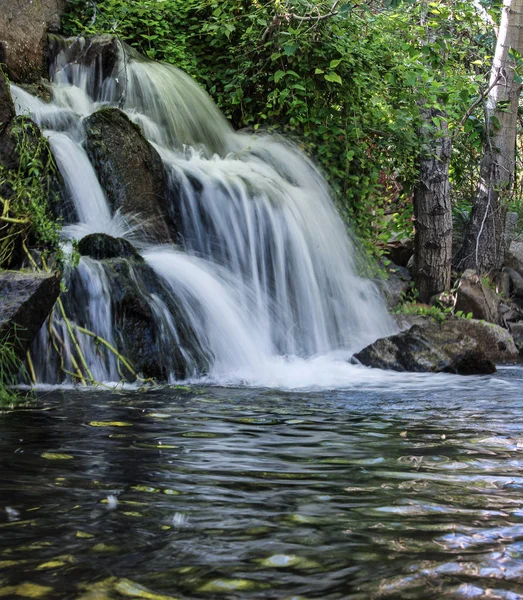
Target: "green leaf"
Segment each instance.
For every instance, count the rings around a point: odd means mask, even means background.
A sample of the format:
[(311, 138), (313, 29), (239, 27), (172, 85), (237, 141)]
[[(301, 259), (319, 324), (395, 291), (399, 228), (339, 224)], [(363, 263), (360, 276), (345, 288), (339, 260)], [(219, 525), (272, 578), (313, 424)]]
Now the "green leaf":
[(274, 74), (274, 82), (277, 83), (283, 79), (286, 75), (285, 71), (279, 70)]
[(332, 60), (330, 63), (330, 68), (333, 69), (334, 69), (339, 66), (339, 65), (342, 61), (342, 59), (335, 59), (337, 60)]
[(325, 80), (335, 83), (342, 84), (342, 80), (340, 76), (336, 73), (332, 72), (324, 75)]

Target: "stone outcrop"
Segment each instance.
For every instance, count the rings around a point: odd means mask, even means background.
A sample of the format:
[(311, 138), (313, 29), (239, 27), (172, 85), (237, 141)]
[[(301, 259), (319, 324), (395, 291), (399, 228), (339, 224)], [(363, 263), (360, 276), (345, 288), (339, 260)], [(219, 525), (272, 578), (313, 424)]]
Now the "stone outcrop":
[[(89, 37), (66, 38), (55, 35), (49, 35), (48, 42), (49, 73), (51, 80), (57, 71), (68, 65), (81, 65), (89, 68), (87, 87), (93, 98), (102, 99), (103, 91), (103, 81), (115, 73), (118, 61), (120, 41), (112, 35), (101, 35)], [(120, 93), (124, 94), (124, 77), (116, 77), (114, 83), (120, 87)]]
[(416, 372), (443, 372), (466, 375), (471, 374), (487, 374), (495, 372), (494, 362), (505, 362), (518, 360), (519, 353), (509, 333), (500, 327), (493, 324), (467, 319), (448, 319), (441, 323), (429, 321), (421, 325), (416, 325), (396, 335), (378, 340), (355, 355), (354, 359), (364, 365), (388, 370)]
[(95, 233), (86, 236), (79, 241), (78, 248), (80, 255), (84, 256), (88, 256), (97, 260), (101, 260), (115, 258), (128, 258), (140, 262), (144, 260), (130, 242), (122, 238), (115, 238), (106, 234), (99, 233)]
[(375, 283), (379, 286), (390, 308), (394, 308), (402, 301), (404, 294), (409, 288), (411, 280), (412, 279), (409, 270), (392, 263), (386, 267), (387, 279), (374, 279)]
[(47, 73), (46, 57), (47, 37), (48, 31), (59, 31), (61, 15), (67, 0), (2, 0), (0, 10), (0, 63), (5, 63), (10, 79), (15, 82), (35, 82)]
[(158, 153), (142, 134), (138, 126), (131, 122), (125, 114), (117, 109), (104, 109), (93, 114), (85, 122), (87, 152), (97, 171), (100, 180), (113, 210), (119, 210), (138, 219), (144, 231), (153, 242), (170, 242), (171, 236), (167, 225), (168, 215), (164, 205), (165, 176), (162, 162)]
[(502, 323), (500, 312), (501, 299), (496, 292), (483, 283), (480, 277), (474, 271), (469, 269), (464, 272), (459, 282), (456, 297), (455, 311), (461, 311), (466, 315), (472, 312), (472, 317), (501, 325)]
[(56, 273), (49, 274), (45, 273), (13, 272), (0, 272), (0, 341), (13, 343), (19, 357), (23, 357), (26, 351), (37, 334), (51, 311), (60, 293), (60, 276)]

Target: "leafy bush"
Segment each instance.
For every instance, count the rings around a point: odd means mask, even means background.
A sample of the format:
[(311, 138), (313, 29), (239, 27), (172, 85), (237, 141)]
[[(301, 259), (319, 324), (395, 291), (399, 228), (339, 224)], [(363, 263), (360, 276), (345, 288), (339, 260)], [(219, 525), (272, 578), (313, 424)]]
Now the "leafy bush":
[(481, 144), (481, 131), (470, 116), (464, 128), (457, 125), (478, 91), (478, 83), (484, 79), (483, 59), (492, 42), (471, 3), (459, 0), (404, 4), (396, 10), (384, 10), (401, 2), (338, 3), (336, 14), (320, 20), (314, 17), (330, 15), (333, 2), (296, 0), (292, 3), (275, 0), (107, 0), (87, 4), (84, 0), (69, 0), (65, 28), (71, 35), (114, 33), (151, 58), (167, 61), (181, 67), (205, 87), (236, 128), (275, 130), (291, 135), (319, 163), (332, 187), (342, 215), (356, 224), (359, 234), (372, 243), (412, 234), (411, 189), (416, 182), (418, 157), (423, 150), (418, 133), (420, 107), (429, 106), (444, 109), (457, 134), (452, 172), (459, 201), (468, 199), (468, 190), (460, 190), (475, 174), (475, 148)]

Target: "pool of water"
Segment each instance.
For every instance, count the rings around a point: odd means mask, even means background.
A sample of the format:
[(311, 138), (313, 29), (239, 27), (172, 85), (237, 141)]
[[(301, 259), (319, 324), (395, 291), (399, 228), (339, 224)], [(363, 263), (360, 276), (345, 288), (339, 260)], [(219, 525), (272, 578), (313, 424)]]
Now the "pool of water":
[(0, 413), (0, 598), (27, 598), (100, 600), (130, 598), (228, 599), (507, 598), (523, 598), (523, 369), (508, 367), (492, 378), (439, 377), (414, 379), (347, 390), (285, 391), (195, 386), (156, 390), (110, 392), (40, 391), (39, 408)]

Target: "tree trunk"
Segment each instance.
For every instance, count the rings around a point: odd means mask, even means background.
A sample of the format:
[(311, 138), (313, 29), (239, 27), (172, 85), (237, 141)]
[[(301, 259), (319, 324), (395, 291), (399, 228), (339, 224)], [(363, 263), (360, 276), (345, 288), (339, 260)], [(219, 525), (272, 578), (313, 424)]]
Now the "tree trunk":
[(523, 55), (523, 0), (504, 0), (502, 16), (491, 73), (490, 88), (486, 105), (486, 138), (480, 172), (480, 180), (464, 242), (456, 257), (456, 264), (461, 269), (472, 268), (484, 273), (499, 269), (503, 266), (504, 254), (503, 234), (507, 199), (513, 182), (515, 166), (515, 153), (518, 106), (521, 85), (515, 81), (515, 65), (509, 55), (511, 48)]
[(415, 254), (414, 275), (420, 301), (428, 303), (431, 297), (436, 294), (450, 289), (452, 253), (452, 215), (449, 179), (449, 168), (452, 144), (448, 131), (448, 124), (443, 113), (434, 109), (425, 109), (421, 111), (424, 124), (421, 133), (427, 145), (425, 155), (420, 160), (419, 181), (414, 191), (415, 241)]

